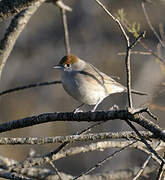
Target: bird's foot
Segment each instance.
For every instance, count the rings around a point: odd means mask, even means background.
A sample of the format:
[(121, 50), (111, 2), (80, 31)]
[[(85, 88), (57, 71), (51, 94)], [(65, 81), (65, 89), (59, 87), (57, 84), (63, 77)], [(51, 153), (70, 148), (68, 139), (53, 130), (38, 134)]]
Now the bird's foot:
[(84, 111), (79, 108), (81, 107), (85, 104), (83, 102), (82, 104), (77, 107), (77, 108), (73, 110), (73, 113), (82, 112)]
[(84, 111), (78, 108), (74, 109), (73, 112), (74, 114), (79, 112), (83, 112)]

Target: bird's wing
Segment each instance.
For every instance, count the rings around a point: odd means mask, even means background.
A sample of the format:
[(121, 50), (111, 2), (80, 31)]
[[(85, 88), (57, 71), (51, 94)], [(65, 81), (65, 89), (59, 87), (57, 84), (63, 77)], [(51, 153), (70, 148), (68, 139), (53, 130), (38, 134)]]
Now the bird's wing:
[[(98, 83), (106, 88), (109, 93), (112, 93), (121, 92), (125, 90), (125, 87), (119, 83), (117, 82), (109, 76), (104, 73), (100, 71), (91, 64), (88, 63), (86, 68), (83, 68), (85, 69), (81, 72), (88, 76), (87, 77), (88, 81), (92, 83)], [(96, 81), (93, 81), (94, 80)]]

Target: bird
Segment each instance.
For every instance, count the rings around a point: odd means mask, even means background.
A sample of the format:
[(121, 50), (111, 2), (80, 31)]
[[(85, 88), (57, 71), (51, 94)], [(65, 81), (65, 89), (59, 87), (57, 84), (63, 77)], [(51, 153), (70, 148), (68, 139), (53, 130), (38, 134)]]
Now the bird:
[[(121, 84), (116, 81), (112, 78), (99, 70), (93, 65), (85, 61), (74, 55), (70, 54), (64, 56), (54, 68), (59, 69), (61, 72), (61, 79), (64, 90), (72, 97), (78, 101), (82, 103), (79, 107), (74, 110), (74, 112), (78, 112), (80, 107), (84, 105), (85, 104), (90, 105), (94, 105), (93, 112), (97, 109), (98, 105), (108, 96), (112, 94), (117, 93), (127, 92), (127, 88)], [(133, 93), (141, 95), (146, 95), (146, 93), (138, 92), (140, 91), (131, 90), (131, 93)]]

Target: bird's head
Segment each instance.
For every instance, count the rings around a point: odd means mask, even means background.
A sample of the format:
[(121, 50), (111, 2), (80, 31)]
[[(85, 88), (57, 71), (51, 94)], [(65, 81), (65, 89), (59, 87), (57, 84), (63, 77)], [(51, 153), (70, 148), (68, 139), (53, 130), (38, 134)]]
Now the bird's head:
[(60, 61), (54, 68), (55, 68), (65, 71), (69, 71), (73, 70), (78, 71), (82, 70), (84, 67), (86, 62), (82, 60), (76, 56), (71, 54), (64, 56)]

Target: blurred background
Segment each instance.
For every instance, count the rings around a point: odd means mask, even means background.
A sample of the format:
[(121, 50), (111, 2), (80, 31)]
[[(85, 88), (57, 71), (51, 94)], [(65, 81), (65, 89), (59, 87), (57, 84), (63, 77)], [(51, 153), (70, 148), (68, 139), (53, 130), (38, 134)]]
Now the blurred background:
[[(53, 68), (65, 54), (64, 37), (62, 20), (59, 8), (49, 3), (44, 3), (33, 16), (19, 37), (3, 71), (0, 89), (1, 91), (19, 86), (40, 82), (60, 80), (60, 72)], [(93, 64), (100, 70), (109, 75), (115, 76), (122, 85), (126, 85), (125, 61), (125, 56), (117, 54), (126, 51), (126, 46), (123, 35), (115, 22), (97, 5), (95, 1), (83, 0), (64, 0), (66, 4), (73, 8), (73, 12), (67, 12), (71, 50), (71, 53)], [(63, 112), (72, 111), (80, 104), (64, 92), (62, 84), (34, 88), (13, 93), (0, 97), (0, 123), (18, 119), (42, 113), (53, 112)], [(149, 93), (148, 97), (133, 95), (134, 107), (141, 107), (147, 104), (150, 106), (151, 110), (159, 119), (158, 124), (163, 128), (165, 127), (164, 118), (165, 102), (164, 83), (164, 72), (162, 67), (157, 59), (150, 55), (133, 55), (131, 57), (132, 79), (132, 85), (134, 89), (143, 91)], [(126, 14), (127, 20), (131, 23), (140, 23), (141, 31), (146, 31), (146, 37), (143, 41), (147, 46), (157, 53), (158, 40), (150, 29), (147, 23), (141, 7), (141, 1), (121, 0), (102, 1), (113, 14), (117, 14), (117, 11), (122, 8)], [(58, 122), (54, 123), (48, 123), (31, 127), (0, 134), (3, 137), (26, 137), (70, 135), (90, 125), (89, 123), (79, 122)], [(90, 153), (76, 156), (55, 162), (59, 170), (70, 174), (75, 175), (90, 167), (110, 153), (113, 150), (107, 150), (104, 152)], [(139, 151), (127, 150), (111, 160), (104, 166), (96, 171), (97, 172), (136, 166), (140, 166), (144, 161), (146, 156)], [(54, 149), (57, 145), (25, 146), (18, 145), (16, 146), (0, 146), (0, 154), (7, 157), (20, 161), (25, 159), (28, 155), (30, 149), (33, 148), (37, 154), (43, 154)], [(146, 8), (152, 24), (159, 34), (160, 23), (162, 25), (162, 30), (165, 30), (165, 22), (164, 15), (165, 3), (162, 1), (155, 1), (154, 4), (147, 3)], [(125, 93), (113, 95), (109, 97), (99, 106), (99, 110), (105, 110), (110, 108), (115, 104), (122, 108), (127, 107), (127, 97)], [(130, 130), (128, 126), (120, 120), (116, 120), (105, 124), (94, 130), (96, 132), (115, 132), (119, 131)], [(9, 24), (10, 18), (1, 24), (0, 33), (1, 39), (4, 35), (5, 31)], [(139, 43), (133, 50), (140, 51), (145, 51), (141, 45)], [(164, 58), (164, 49), (161, 48), (162, 57)], [(84, 110), (90, 110), (92, 107), (86, 106)], [(129, 33), (131, 40), (133, 40), (133, 36)], [(76, 146), (81, 143), (77, 143)]]

